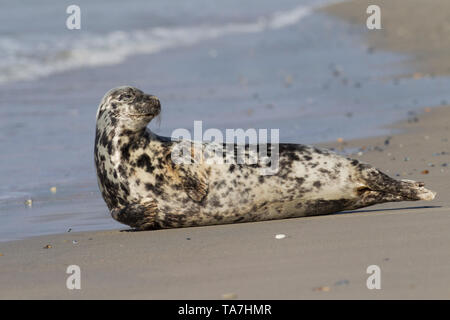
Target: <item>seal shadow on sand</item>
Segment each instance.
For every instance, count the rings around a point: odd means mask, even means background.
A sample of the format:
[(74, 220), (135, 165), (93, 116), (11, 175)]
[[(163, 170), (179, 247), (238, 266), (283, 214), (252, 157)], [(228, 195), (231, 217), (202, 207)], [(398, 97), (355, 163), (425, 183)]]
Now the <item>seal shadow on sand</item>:
[(381, 209), (370, 209), (356, 210), (344, 211), (333, 213), (333, 215), (345, 214), (362, 213), (376, 212), (387, 211), (391, 211), (408, 210), (425, 209), (429, 209), (442, 208), (442, 206), (414, 206), (410, 207), (391, 208)]
[[(390, 208), (384, 209), (370, 209), (360, 210), (342, 211), (330, 214), (326, 214), (329, 216), (340, 215), (344, 214), (365, 213), (375, 212), (390, 211), (412, 210), (423, 209), (433, 209), (442, 208), (442, 206), (413, 206), (411, 207)], [(165, 230), (163, 229), (147, 230), (127, 229), (123, 229), (119, 231), (122, 232), (139, 232), (150, 231)], [(289, 219), (300, 219), (305, 217), (294, 217), (292, 218), (286, 218)], [(266, 221), (258, 221), (254, 223), (263, 223)], [(281, 219), (277, 221), (287, 220), (285, 219)], [(206, 226), (197, 226), (200, 227), (208, 227)]]

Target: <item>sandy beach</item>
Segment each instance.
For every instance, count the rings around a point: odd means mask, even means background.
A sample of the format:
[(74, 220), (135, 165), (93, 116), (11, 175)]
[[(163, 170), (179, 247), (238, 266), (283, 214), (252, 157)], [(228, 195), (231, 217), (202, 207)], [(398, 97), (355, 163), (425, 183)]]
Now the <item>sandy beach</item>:
[[(449, 132), (450, 107), (425, 110), (423, 115), (397, 125), (404, 133), (393, 136), (326, 144), (330, 148), (354, 148), (373, 149), (355, 157), (375, 165), (392, 176), (423, 181), (430, 188), (439, 194), (433, 202), (407, 202), (383, 204), (356, 211), (325, 216), (240, 224), (142, 232), (108, 231), (76, 233), (36, 237), (20, 241), (0, 243), (1, 286), (0, 298), (107, 299), (221, 299), (225, 297), (236, 297), (240, 299), (379, 299), (449, 299), (450, 255), (447, 245), (450, 240), (450, 223), (448, 185), (450, 159)], [(366, 268), (374, 263), (382, 270), (382, 290), (368, 290), (366, 286)], [(82, 276), (81, 290), (67, 290), (66, 285), (66, 268), (70, 265), (80, 265)], [(287, 238), (276, 240), (275, 234), (285, 234)]]
[(413, 72), (400, 76), (413, 76), (417, 78), (427, 76), (446, 75), (450, 74), (450, 63), (448, 59), (450, 52), (450, 40), (449, 36), (450, 28), (450, 2), (443, 0), (430, 0), (426, 1), (416, 0), (401, 1), (378, 0), (354, 0), (334, 4), (323, 8), (323, 12), (342, 18), (351, 23), (360, 26), (365, 26), (367, 17), (366, 8), (370, 5), (378, 5), (381, 10), (381, 30), (374, 30), (366, 32), (366, 41), (372, 50), (386, 50), (411, 55), (405, 63)]
[[(139, 232), (132, 232), (125, 226), (120, 230), (67, 233), (34, 237), (18, 241), (0, 242), (0, 299), (450, 299), (450, 250), (446, 247), (450, 242), (450, 199), (448, 195), (450, 171), (450, 106), (430, 106), (410, 115), (408, 119), (390, 126), (387, 130), (396, 134), (361, 139), (333, 141), (319, 145), (340, 151), (351, 150), (354, 158), (370, 163), (395, 178), (423, 181), (429, 189), (437, 192), (437, 198), (430, 202), (406, 202), (382, 204), (354, 211), (323, 216), (238, 224)], [(396, 1), (369, 1), (382, 7), (383, 31), (368, 34), (365, 40), (375, 50), (385, 50), (409, 55), (411, 59), (406, 62), (411, 72), (398, 77), (418, 78), (447, 75), (450, 68), (448, 61), (450, 30), (446, 25), (450, 11), (450, 4), (444, 1)], [(323, 12), (358, 25), (365, 25), (365, 9), (369, 0), (348, 2), (329, 6)], [(366, 268), (375, 264), (381, 268), (381, 290), (368, 290)], [(81, 268), (81, 290), (67, 290), (67, 268), (72, 264)], [(406, 18), (409, 6), (418, 6), (425, 8), (415, 12), (426, 17)], [(286, 235), (281, 240), (274, 237), (279, 234)]]

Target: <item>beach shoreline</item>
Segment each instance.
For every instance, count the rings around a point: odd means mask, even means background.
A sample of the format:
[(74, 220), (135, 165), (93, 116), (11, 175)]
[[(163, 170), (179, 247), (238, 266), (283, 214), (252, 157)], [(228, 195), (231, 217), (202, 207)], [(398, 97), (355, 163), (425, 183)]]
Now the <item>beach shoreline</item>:
[(398, 77), (421, 78), (425, 77), (446, 76), (450, 75), (450, 63), (447, 58), (450, 53), (450, 2), (443, 0), (430, 0), (425, 2), (420, 0), (400, 0), (396, 1), (382, 0), (347, 0), (322, 7), (319, 11), (344, 20), (354, 25), (365, 27), (368, 16), (366, 9), (371, 5), (379, 5), (381, 16), (381, 30), (366, 30), (364, 41), (368, 44), (371, 51), (384, 50), (408, 55), (410, 58), (403, 63), (412, 71), (410, 73), (398, 75)]

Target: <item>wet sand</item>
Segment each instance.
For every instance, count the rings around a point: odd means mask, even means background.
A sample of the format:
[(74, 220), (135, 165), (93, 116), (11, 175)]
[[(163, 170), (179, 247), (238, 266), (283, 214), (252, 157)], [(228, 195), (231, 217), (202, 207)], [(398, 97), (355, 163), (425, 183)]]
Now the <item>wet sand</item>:
[[(352, 212), (322, 216), (263, 222), (143, 232), (107, 231), (76, 233), (36, 237), (20, 241), (0, 243), (0, 298), (44, 298), (67, 299), (91, 298), (158, 299), (221, 299), (229, 296), (245, 299), (345, 299), (349, 298), (380, 299), (403, 298), (409, 299), (426, 298), (449, 299), (450, 253), (447, 246), (450, 241), (450, 216), (448, 190), (450, 155), (450, 107), (435, 109), (397, 125), (404, 133), (391, 137), (381, 137), (326, 145), (330, 147), (373, 149), (355, 157), (373, 164), (393, 176), (424, 181), (429, 188), (439, 193), (433, 202), (407, 202), (382, 204)], [(66, 267), (73, 264), (81, 267), (81, 290), (67, 290), (66, 285)], [(381, 290), (368, 290), (366, 286), (366, 268), (373, 263), (381, 268)], [(275, 234), (286, 234), (286, 238), (279, 240), (275, 239)]]
[(324, 7), (323, 11), (331, 15), (339, 17), (349, 22), (365, 28), (368, 15), (365, 11), (369, 5), (378, 5), (381, 10), (381, 30), (366, 30), (366, 40), (372, 50), (384, 50), (407, 54), (411, 56), (405, 63), (414, 70), (411, 74), (404, 75), (418, 78), (426, 76), (450, 75), (450, 62), (448, 58), (450, 54), (450, 2), (443, 0), (395, 0), (351, 0)]

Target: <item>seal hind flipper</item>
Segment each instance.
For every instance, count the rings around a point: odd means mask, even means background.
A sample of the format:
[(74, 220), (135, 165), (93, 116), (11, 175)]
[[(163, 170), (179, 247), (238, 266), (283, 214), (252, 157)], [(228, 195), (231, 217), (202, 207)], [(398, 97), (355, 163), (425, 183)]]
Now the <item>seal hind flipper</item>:
[(430, 201), (434, 199), (436, 195), (436, 192), (430, 190), (425, 188), (425, 184), (422, 182), (418, 182), (411, 180), (404, 179), (404, 180), (399, 181), (402, 187), (400, 191), (404, 194), (405, 198), (409, 198), (412, 200), (423, 200)]
[(404, 201), (433, 200), (437, 192), (435, 192), (425, 188), (423, 182), (418, 182), (411, 180), (397, 180), (392, 178), (370, 165), (358, 163), (364, 182), (364, 186), (358, 188), (357, 191), (360, 197), (359, 203), (364, 204), (364, 206), (378, 203)]

